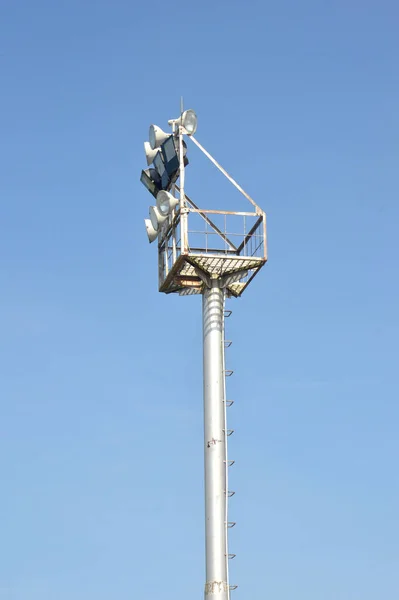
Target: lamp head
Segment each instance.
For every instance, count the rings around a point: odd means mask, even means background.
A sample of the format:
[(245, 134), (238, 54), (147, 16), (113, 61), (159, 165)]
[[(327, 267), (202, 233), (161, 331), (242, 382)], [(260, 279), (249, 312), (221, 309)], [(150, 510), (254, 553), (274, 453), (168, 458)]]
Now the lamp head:
[(147, 164), (148, 166), (152, 164), (154, 160), (156, 155), (159, 151), (156, 147), (156, 149), (152, 149), (150, 143), (148, 142), (144, 142), (144, 149), (146, 157)]
[(159, 232), (160, 226), (163, 224), (167, 217), (167, 215), (163, 215), (156, 206), (150, 206), (149, 213), (150, 219), (153, 229), (157, 232)]
[(170, 134), (165, 133), (162, 129), (157, 126), (152, 124), (149, 129), (149, 143), (152, 150), (154, 150), (160, 146), (169, 136)]
[(149, 243), (152, 243), (157, 238), (158, 234), (158, 233), (153, 227), (150, 219), (144, 219), (145, 223), (147, 234), (149, 241)]
[(183, 126), (187, 135), (192, 135), (196, 132), (197, 128), (197, 116), (194, 110), (190, 109), (184, 111), (182, 115), (177, 119), (168, 122), (170, 124), (174, 123), (179, 126)]
[(162, 185), (161, 178), (158, 172), (154, 169), (150, 168), (151, 169), (142, 170), (141, 176), (140, 180), (143, 184), (154, 197), (156, 197), (158, 192), (162, 189)]
[(167, 215), (171, 214), (174, 209), (178, 204), (179, 202), (178, 198), (175, 197), (170, 193), (166, 191), (162, 190), (157, 194), (156, 202), (158, 211), (161, 215), (166, 217)]

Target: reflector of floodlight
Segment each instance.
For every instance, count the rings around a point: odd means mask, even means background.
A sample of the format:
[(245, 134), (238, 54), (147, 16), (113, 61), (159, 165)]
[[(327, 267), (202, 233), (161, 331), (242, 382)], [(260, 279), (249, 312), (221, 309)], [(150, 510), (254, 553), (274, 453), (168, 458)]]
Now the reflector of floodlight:
[(157, 148), (168, 138), (170, 134), (166, 133), (160, 128), (158, 126), (151, 124), (149, 130), (149, 141), (150, 145), (153, 150)]
[(152, 243), (157, 238), (158, 234), (158, 233), (154, 228), (150, 219), (144, 219), (148, 238), (150, 243)]
[(167, 215), (162, 215), (161, 213), (156, 206), (150, 206), (149, 213), (150, 218), (152, 226), (153, 226), (154, 230), (158, 232), (160, 227), (167, 217)]
[(165, 168), (167, 172), (170, 177), (179, 169), (179, 160), (178, 153), (175, 140), (173, 136), (170, 136), (161, 146), (161, 151)]
[(149, 142), (144, 142), (144, 149), (146, 157), (147, 165), (151, 165), (153, 162), (156, 155), (159, 151), (157, 148), (153, 150)]
[(162, 188), (162, 184), (160, 175), (158, 173), (155, 169), (147, 169), (142, 171), (140, 180), (143, 184), (154, 197), (156, 197), (158, 193)]
[(170, 181), (169, 175), (164, 162), (163, 157), (161, 152), (158, 152), (154, 159), (154, 164), (155, 168), (159, 175), (161, 179), (161, 189), (167, 189), (169, 185)]
[(179, 118), (174, 122), (178, 125), (182, 125), (188, 135), (192, 135), (196, 132), (197, 128), (197, 116), (194, 110), (190, 109), (184, 111), (180, 118)]
[(170, 193), (166, 191), (160, 191), (157, 196), (156, 202), (158, 210), (162, 216), (166, 216), (172, 213), (172, 212), (179, 202), (178, 198), (175, 197)]

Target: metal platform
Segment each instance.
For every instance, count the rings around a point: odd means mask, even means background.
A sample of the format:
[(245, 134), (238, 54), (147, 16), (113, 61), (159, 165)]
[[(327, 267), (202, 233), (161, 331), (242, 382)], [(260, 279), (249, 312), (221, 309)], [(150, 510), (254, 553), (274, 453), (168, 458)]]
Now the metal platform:
[(211, 288), (211, 280), (220, 279), (219, 285), (224, 288), (228, 296), (239, 297), (267, 260), (266, 214), (256, 203), (198, 142), (192, 135), (192, 140), (200, 149), (252, 205), (252, 210), (243, 212), (199, 207), (187, 194), (184, 188), (184, 165), (181, 159), (179, 185), (175, 182), (171, 190), (173, 197), (180, 193), (180, 200), (160, 228), (158, 239), (158, 265), (159, 291), (169, 294), (176, 293), (183, 295), (202, 294), (206, 287)]
[(253, 278), (266, 262), (266, 258), (261, 258), (241, 256), (226, 256), (207, 254), (208, 255), (189, 254), (187, 255), (179, 255), (165, 279), (160, 286), (159, 291), (167, 293), (178, 293), (181, 295), (201, 294), (207, 277), (211, 279), (218, 278), (228, 275), (235, 276), (231, 278), (233, 281), (227, 283), (226, 288), (231, 295), (236, 297), (240, 296)]

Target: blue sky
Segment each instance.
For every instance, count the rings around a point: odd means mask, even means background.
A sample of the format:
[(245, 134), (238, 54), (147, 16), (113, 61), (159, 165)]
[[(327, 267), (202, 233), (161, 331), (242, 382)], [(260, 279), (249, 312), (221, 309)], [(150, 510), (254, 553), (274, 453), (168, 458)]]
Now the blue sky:
[[(228, 367), (236, 370), (227, 387), (235, 403), (230, 412), (233, 489), (231, 551), (237, 554), (231, 569), (231, 581), (240, 585), (233, 598), (257, 600), (393, 600), (399, 597), (398, 364), (398, 229), (399, 87), (397, 67), (399, 11), (396, 1), (276, 2), (179, 2), (3, 0), (0, 9), (0, 292), (0, 461), (1, 487), (0, 600), (107, 600), (111, 598), (201, 598), (204, 583), (203, 518), (202, 365), (200, 299), (165, 296), (157, 293), (156, 247), (148, 245), (143, 223), (151, 199), (139, 181), (149, 123), (163, 126), (178, 113), (180, 97), (199, 114), (198, 138), (268, 212), (269, 263), (240, 300), (230, 301)], [(186, 189), (201, 206), (233, 192), (211, 166), (200, 160), (191, 145)]]

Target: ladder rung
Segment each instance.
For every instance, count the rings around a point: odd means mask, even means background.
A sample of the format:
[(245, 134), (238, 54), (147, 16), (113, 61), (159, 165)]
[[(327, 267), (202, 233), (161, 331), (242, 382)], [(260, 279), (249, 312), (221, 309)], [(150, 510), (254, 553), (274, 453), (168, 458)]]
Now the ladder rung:
[(232, 341), (230, 340), (225, 340), (224, 342), (224, 346), (225, 348), (229, 348), (232, 344)]
[(227, 436), (231, 436), (235, 431), (234, 429), (226, 429), (228, 430), (223, 430)]

